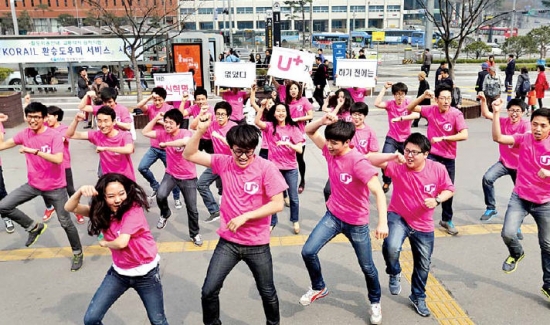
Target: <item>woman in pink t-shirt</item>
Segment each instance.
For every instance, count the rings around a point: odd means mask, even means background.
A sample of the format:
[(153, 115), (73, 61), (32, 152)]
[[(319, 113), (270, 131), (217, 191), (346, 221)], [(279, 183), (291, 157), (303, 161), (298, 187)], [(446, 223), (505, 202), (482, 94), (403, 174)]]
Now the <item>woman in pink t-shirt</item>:
[[(290, 220), (293, 224), (294, 234), (300, 233), (299, 216), (298, 175), (296, 154), (301, 153), (303, 149), (302, 144), (304, 141), (302, 133), (299, 128), (297, 123), (291, 118), (289, 107), (285, 104), (279, 103), (267, 113), (266, 121), (262, 121), (263, 109), (260, 107), (254, 123), (264, 132), (268, 146), (268, 159), (272, 161), (282, 174), (288, 186), (288, 193), (290, 209)], [(277, 214), (273, 214), (271, 221), (271, 229), (276, 226), (278, 221)]]
[(334, 114), (338, 116), (338, 118), (347, 122), (352, 122), (350, 113), (350, 109), (351, 105), (355, 102), (348, 90), (344, 89), (338, 89), (333, 96), (328, 97), (325, 101), (322, 110), (328, 113), (332, 112)]
[[(168, 324), (164, 310), (162, 285), (160, 280), (159, 263), (160, 258), (158, 254), (157, 247), (148, 225), (144, 211), (149, 209), (147, 196), (144, 190), (132, 180), (121, 174), (109, 173), (102, 176), (98, 181), (95, 187), (90, 185), (83, 186), (65, 203), (65, 209), (89, 217), (90, 221), (87, 232), (91, 235), (98, 235), (99, 246), (109, 248), (112, 254), (113, 264), (107, 273), (102, 283), (94, 295), (84, 317), (84, 324), (100, 324), (105, 314), (111, 306), (127, 289), (132, 288), (137, 291), (146, 309), (151, 324)], [(78, 204), (82, 195), (91, 197), (91, 205)]]
[[(287, 83), (286, 92), (286, 98), (285, 103), (289, 106), (291, 117), (295, 122), (297, 122), (305, 140), (305, 124), (313, 118), (313, 113), (312, 106), (308, 99), (302, 96), (302, 88), (298, 82), (291, 81)], [(302, 152), (297, 154), (297, 158), (300, 175), (301, 178), (298, 189), (298, 193), (302, 193), (305, 187), (305, 175), (306, 167), (304, 159), (305, 143), (304, 141)]]

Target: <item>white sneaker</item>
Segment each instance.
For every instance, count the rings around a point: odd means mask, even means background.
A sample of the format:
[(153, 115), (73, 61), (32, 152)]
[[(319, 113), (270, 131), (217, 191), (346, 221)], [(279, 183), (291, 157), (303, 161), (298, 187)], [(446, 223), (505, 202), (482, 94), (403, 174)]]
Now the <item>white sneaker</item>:
[(192, 239), (193, 242), (196, 246), (201, 247), (203, 244), (202, 236), (199, 234), (197, 235), (193, 238)]
[(382, 316), (381, 305), (380, 303), (372, 303), (370, 309), (370, 323), (373, 324), (381, 324), (382, 320)]
[(14, 224), (12, 220), (8, 218), (3, 218), (3, 220), (5, 224), (5, 231), (9, 234), (13, 233), (15, 230)]
[(175, 200), (175, 208), (177, 209), (181, 209), (183, 208), (183, 204), (182, 204), (181, 200), (177, 199), (179, 200)]
[(307, 293), (302, 296), (299, 301), (301, 305), (306, 306), (310, 304), (314, 301), (321, 298), (325, 297), (329, 293), (327, 288), (325, 287), (324, 289), (320, 290), (314, 290), (310, 288)]
[(222, 197), (220, 194), (219, 201), (219, 205), (221, 206), (222, 201)]

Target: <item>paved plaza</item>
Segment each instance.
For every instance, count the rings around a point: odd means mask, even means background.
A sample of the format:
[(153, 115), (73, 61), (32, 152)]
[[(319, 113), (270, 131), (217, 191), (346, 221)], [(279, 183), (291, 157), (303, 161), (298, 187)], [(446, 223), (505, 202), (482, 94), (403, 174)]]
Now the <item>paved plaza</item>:
[[(436, 240), (427, 292), (431, 317), (423, 318), (416, 314), (408, 300), (412, 267), (410, 250), (405, 246), (402, 258), (404, 281), (400, 296), (392, 296), (387, 288), (388, 280), (381, 251), (382, 242), (373, 238), (374, 260), (379, 272), (382, 289), (383, 324), (543, 324), (548, 317), (550, 303), (540, 292), (542, 281), (540, 254), (534, 221), (529, 215), (522, 228), (526, 238), (522, 241), (526, 255), (514, 273), (506, 274), (500, 270), (508, 252), (500, 236), (503, 218), (513, 185), (509, 178), (502, 178), (496, 182), (497, 209), (500, 213), (488, 223), (482, 223), (479, 219), (485, 209), (481, 184), (482, 175), (498, 158), (497, 144), (491, 141), (491, 121), (481, 118), (466, 121), (469, 128), (469, 140), (459, 143), (456, 173), (455, 224), (461, 233), (453, 238), (436, 227)], [(28, 234), (18, 225), (14, 234), (7, 234), (0, 227), (0, 269), (2, 273), (0, 319), (1, 324), (81, 324), (88, 305), (111, 263), (110, 250), (97, 246), (95, 238), (88, 236), (86, 225), (77, 225), (84, 247), (84, 267), (76, 273), (70, 273), (71, 252), (64, 231), (53, 217), (46, 231), (30, 249), (23, 247)], [(300, 196), (301, 235), (293, 235), (287, 207), (279, 216), (279, 223), (272, 233), (272, 246), (275, 284), (279, 295), (282, 324), (369, 324), (368, 306), (364, 279), (351, 246), (344, 237), (337, 237), (320, 252), (321, 264), (330, 295), (306, 307), (299, 305), (298, 300), (307, 290), (310, 283), (300, 252), (305, 240), (325, 211), (322, 191), (327, 178), (326, 163), (319, 150), (308, 140), (305, 152), (307, 166), (305, 191)], [(210, 258), (218, 238), (216, 231), (218, 223), (199, 223), (205, 244), (196, 248), (189, 239), (185, 209), (175, 210), (170, 197), (172, 216), (164, 230), (155, 229), (159, 211), (155, 203), (147, 215), (152, 232), (159, 246), (166, 315), (171, 324), (202, 324), (200, 292)], [(228, 277), (221, 292), (221, 320), (228, 325), (266, 324), (262, 306), (251, 273), (242, 262)], [(72, 164), (75, 186), (95, 184), (98, 159), (94, 146), (87, 141), (71, 141)], [(113, 305), (104, 319), (104, 324), (149, 324), (144, 308), (136, 292), (129, 292)], [(15, 149), (0, 152), (7, 192), (27, 182), (24, 156)], [(416, 74), (420, 66), (381, 67), (379, 82), (404, 81), (412, 90), (417, 88)], [(374, 108), (374, 97), (366, 99), (371, 111), (365, 121), (376, 131), (381, 147), (388, 127), (385, 111)], [(478, 65), (467, 65), (457, 71), (457, 83), (467, 96), (472, 96)], [(43, 199), (37, 198), (20, 207), (37, 221), (41, 218), (44, 207)], [(135, 169), (150, 143), (139, 132), (133, 161)], [(49, 98), (44, 104), (57, 104), (67, 109), (75, 109), (77, 100)], [(162, 163), (158, 162), (151, 168), (158, 180), (162, 177), (164, 170)], [(208, 212), (199, 198), (198, 206), (201, 220), (207, 219)], [(5, 138), (9, 138), (26, 125), (6, 130)], [(372, 205), (371, 229), (375, 227), (377, 220), (376, 208)], [(136, 172), (138, 183), (150, 191), (145, 179)], [(76, 110), (68, 110), (64, 123), (68, 124), (75, 114)], [(434, 223), (439, 223), (442, 208), (437, 208)], [(427, 132), (422, 120), (419, 128), (412, 131)], [(118, 101), (129, 106), (131, 101), (121, 97)], [(435, 66), (428, 79), (432, 85)], [(319, 118), (322, 113), (316, 112), (314, 118)]]

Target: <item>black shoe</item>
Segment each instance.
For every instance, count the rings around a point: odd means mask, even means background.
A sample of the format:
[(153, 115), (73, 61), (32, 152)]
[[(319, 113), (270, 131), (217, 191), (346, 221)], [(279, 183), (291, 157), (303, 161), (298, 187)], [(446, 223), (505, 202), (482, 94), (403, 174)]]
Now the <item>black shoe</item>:
[(83, 253), (79, 253), (81, 254), (77, 254), (73, 255), (72, 263), (71, 267), (71, 271), (73, 272), (77, 271), (82, 267), (83, 263)]
[(28, 239), (25, 245), (27, 247), (28, 247), (35, 243), (40, 236), (47, 229), (47, 225), (43, 223), (38, 223), (29, 233)]

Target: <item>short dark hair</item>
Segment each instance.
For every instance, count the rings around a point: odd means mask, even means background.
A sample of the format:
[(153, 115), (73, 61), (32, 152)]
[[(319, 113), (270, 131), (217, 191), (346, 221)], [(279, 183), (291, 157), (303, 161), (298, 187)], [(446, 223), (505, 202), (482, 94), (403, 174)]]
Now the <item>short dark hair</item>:
[(102, 89), (100, 92), (100, 97), (103, 102), (107, 102), (111, 99), (113, 99), (115, 102), (117, 98), (117, 90), (114, 88), (109, 87)]
[(545, 71), (545, 66), (543, 65), (538, 65), (536, 66), (539, 71)]
[(404, 143), (404, 147), (409, 143), (416, 145), (420, 148), (421, 152), (424, 153), (429, 152), (431, 149), (431, 144), (428, 138), (422, 134), (417, 132), (415, 132), (408, 136)]
[(318, 51), (323, 52), (323, 49), (319, 48)]
[(546, 117), (549, 122), (550, 122), (550, 110), (546, 108), (539, 108), (532, 113), (531, 117), (531, 121), (533, 121), (534, 117), (539, 116)]
[(443, 68), (442, 70), (441, 68), (441, 73), (449, 74), (449, 69), (447, 68)]
[(202, 87), (198, 87), (195, 91), (194, 94), (195, 98), (199, 95), (204, 95), (207, 99), (208, 97), (208, 95), (206, 89)]
[(107, 68), (108, 69), (110, 68), (106, 65), (104, 65), (100, 68), (102, 69)]
[(83, 71), (87, 71), (87, 69), (83, 67), (80, 67), (78, 70), (78, 74), (79, 74)]
[(338, 121), (332, 124), (328, 125), (325, 129), (325, 138), (328, 140), (334, 140), (338, 141), (345, 142), (352, 139), (355, 134), (355, 128), (354, 124), (350, 122), (346, 122), (342, 120), (338, 120)]
[(233, 126), (226, 134), (226, 139), (231, 150), (235, 144), (238, 148), (246, 149), (255, 149), (259, 143), (259, 139), (261, 132), (256, 126), (245, 124)]
[(48, 106), (47, 109), (47, 114), (56, 116), (58, 121), (61, 122), (64, 116), (64, 111), (60, 108), (56, 106)]
[(363, 102), (356, 102), (352, 104), (350, 108), (350, 114), (356, 113), (360, 113), (366, 116), (367, 116), (369, 112), (369, 108), (367, 104)]
[(161, 87), (155, 87), (152, 89), (152, 93), (153, 92), (161, 97), (161, 98), (166, 99), (167, 95), (167, 90)]
[(521, 74), (528, 73), (528, 69), (526, 67), (522, 67), (520, 70), (520, 72)]
[(26, 116), (30, 113), (35, 113), (40, 112), (42, 116), (42, 117), (46, 117), (47, 113), (47, 107), (43, 104), (39, 102), (31, 102), (30, 104), (26, 106), (24, 110), (25, 116)]
[(513, 58), (514, 58), (514, 54), (509, 54), (508, 57)]
[(518, 98), (512, 98), (507, 104), (507, 109), (510, 109), (512, 105), (513, 106), (519, 106), (524, 113), (527, 108), (527, 107), (526, 103), (522, 100)]
[(105, 105), (101, 107), (100, 107), (96, 114), (96, 116), (100, 114), (107, 115), (111, 117), (113, 122), (114, 121), (116, 120), (116, 112), (110, 107), (106, 105)]
[(435, 88), (434, 93), (435, 97), (439, 97), (439, 94), (443, 91), (448, 91), (452, 93), (452, 88), (449, 84), (445, 83), (439, 85)]
[(398, 93), (399, 92), (403, 92), (406, 94), (408, 93), (408, 89), (407, 85), (401, 82), (399, 82), (392, 85), (392, 94), (394, 95)]
[(214, 107), (214, 113), (216, 113), (218, 109), (222, 109), (226, 110), (226, 112), (229, 118), (232, 114), (232, 106), (226, 101), (221, 101), (217, 103), (216, 103)]
[(163, 117), (165, 121), (167, 118), (173, 120), (178, 126), (178, 127), (183, 124), (183, 120), (184, 118), (182, 113), (177, 109), (171, 109), (167, 111), (166, 110)]

